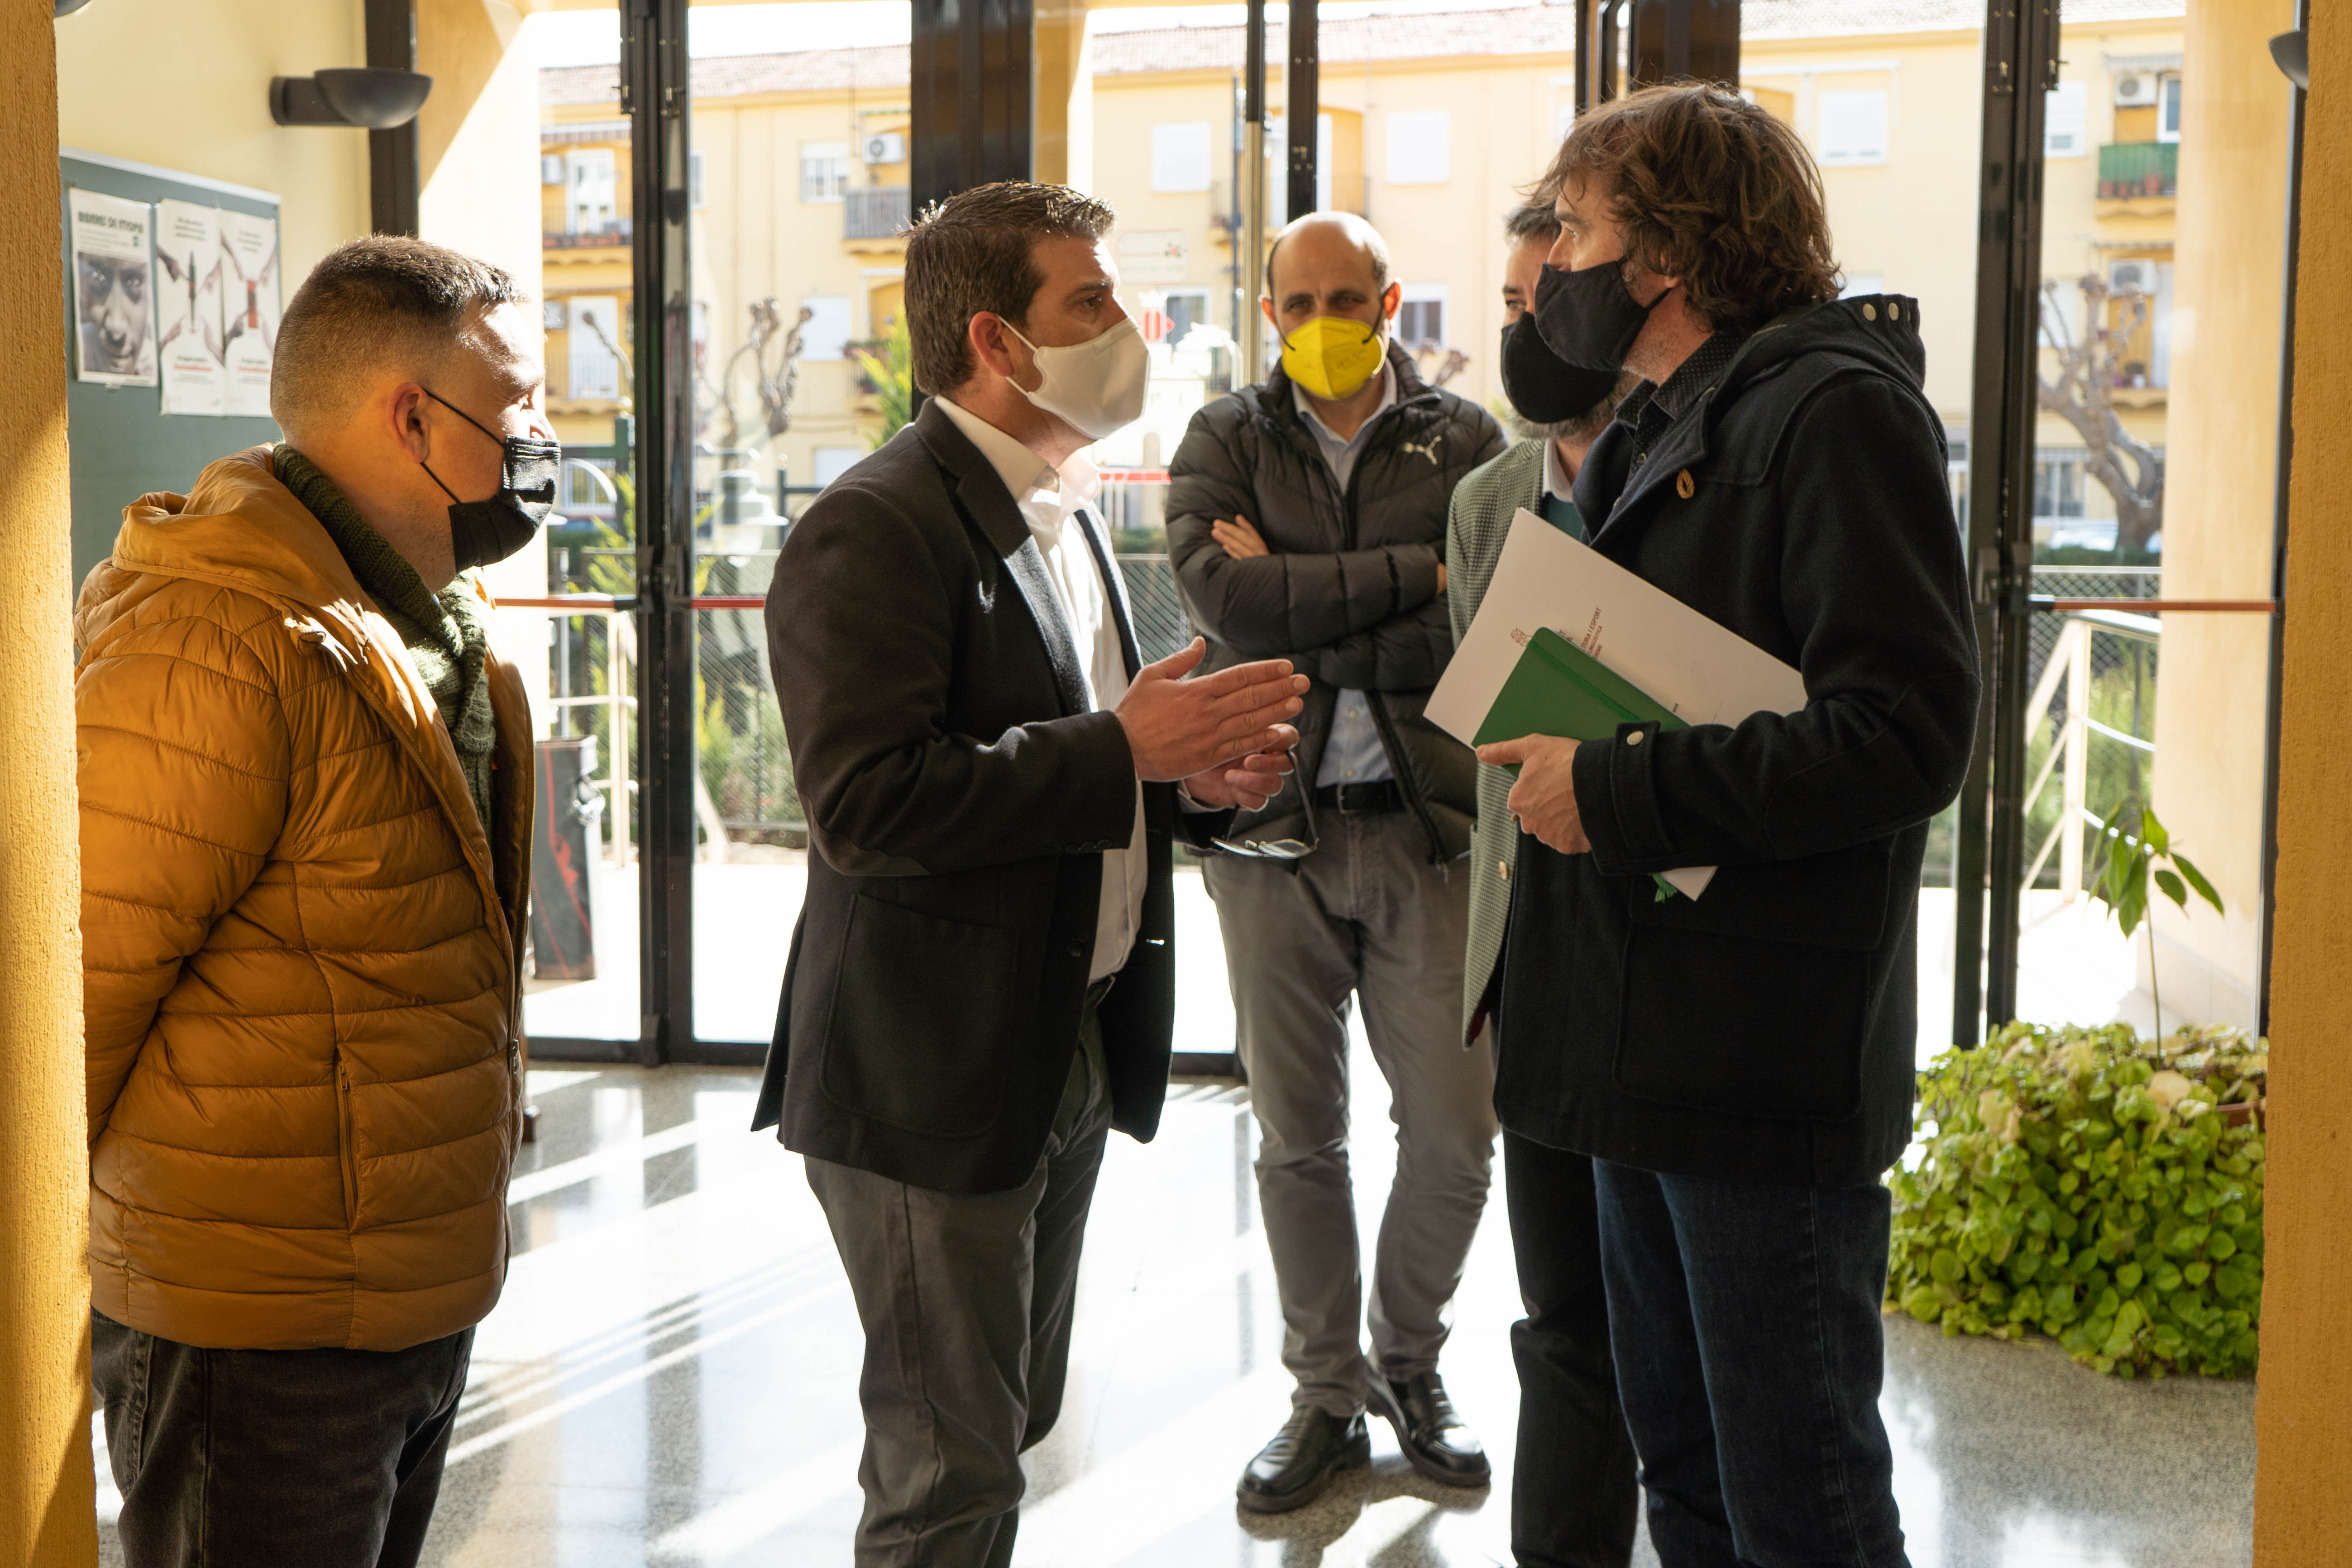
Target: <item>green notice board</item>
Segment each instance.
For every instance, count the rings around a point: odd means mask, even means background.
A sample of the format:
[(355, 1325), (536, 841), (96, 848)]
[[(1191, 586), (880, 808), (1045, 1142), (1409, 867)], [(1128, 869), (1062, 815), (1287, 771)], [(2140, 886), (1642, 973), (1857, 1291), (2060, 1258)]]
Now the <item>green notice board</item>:
[[(227, 320), (226, 351), (215, 350), (225, 384), (244, 373), (242, 403), (250, 407), (267, 386), (267, 352), (274, 338), (280, 288), (276, 250), (279, 198), (268, 193), (69, 148), (61, 154), (61, 238), (65, 251), (73, 563), (76, 585), (110, 552), (124, 507), (149, 491), (186, 492), (205, 466), (223, 456), (280, 438), (274, 421), (247, 412), (165, 414), (166, 398), (202, 403), (203, 388), (192, 397), (185, 378), (173, 384), (153, 340), (191, 317)], [(183, 260), (165, 264), (158, 250), (157, 216), (163, 203), (186, 204), (174, 211), (201, 230), (208, 209), (219, 255), (198, 268), (215, 291), (198, 305)], [(77, 191), (110, 200), (74, 199)], [(134, 317), (144, 300), (143, 328)], [(142, 206), (147, 228), (137, 231)], [(257, 331), (266, 310), (268, 332)]]

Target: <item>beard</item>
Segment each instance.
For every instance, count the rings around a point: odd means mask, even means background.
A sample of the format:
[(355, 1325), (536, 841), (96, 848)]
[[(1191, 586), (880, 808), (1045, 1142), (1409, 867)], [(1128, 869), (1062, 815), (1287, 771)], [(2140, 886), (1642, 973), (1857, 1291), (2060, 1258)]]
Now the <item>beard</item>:
[(1613, 419), (1617, 406), (1643, 379), (1630, 370), (1622, 372), (1617, 384), (1607, 395), (1584, 413), (1568, 420), (1539, 422), (1526, 419), (1504, 399), (1503, 424), (1516, 438), (1591, 444)]

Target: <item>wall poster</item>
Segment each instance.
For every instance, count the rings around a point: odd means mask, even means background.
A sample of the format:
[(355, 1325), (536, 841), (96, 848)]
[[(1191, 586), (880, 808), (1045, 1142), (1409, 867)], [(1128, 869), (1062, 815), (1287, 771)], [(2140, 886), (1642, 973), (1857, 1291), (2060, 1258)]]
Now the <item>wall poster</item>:
[(156, 385), (158, 377), (151, 256), (152, 207), (147, 204), (75, 188), (68, 192), (77, 321), (78, 374), (81, 381), (114, 385)]
[(223, 342), (226, 374), (226, 413), (235, 416), (269, 416), (270, 368), (280, 313), (278, 231), (277, 220), (223, 209), (218, 214), (224, 311)]
[(219, 416), (226, 412), (226, 374), (223, 340), (221, 213), (215, 207), (168, 198), (157, 204), (156, 256), (162, 412), (167, 415)]

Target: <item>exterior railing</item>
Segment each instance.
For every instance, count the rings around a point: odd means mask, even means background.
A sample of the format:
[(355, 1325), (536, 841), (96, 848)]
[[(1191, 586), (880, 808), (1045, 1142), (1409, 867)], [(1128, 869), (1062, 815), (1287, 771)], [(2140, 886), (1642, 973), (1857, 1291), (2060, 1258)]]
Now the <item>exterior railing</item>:
[[(2060, 861), (2060, 891), (2068, 903), (2080, 899), (2084, 885), (2084, 826), (2104, 829), (2105, 820), (2090, 806), (2091, 748), (2094, 738), (2127, 749), (2124, 759), (2137, 795), (2143, 768), (2152, 768), (2155, 742), (2093, 717), (2094, 638), (2101, 635), (2158, 646), (2162, 624), (2157, 617), (2115, 610), (2083, 610), (2064, 616), (2055, 644), (2027, 704), (2025, 721), (2030, 735), (2054, 722), (2056, 738), (2025, 797), (2022, 813), (2029, 821), (2054, 775), (2061, 782), (2062, 802), (2056, 821), (2033, 858), (2021, 884), (2032, 889), (2055, 849)], [(2152, 696), (2143, 702), (2143, 660), (2130, 662), (2134, 714), (2153, 718)], [(2064, 707), (2055, 708), (2063, 684)]]
[(625, 246), (631, 242), (632, 224), (629, 218), (622, 218), (598, 228), (572, 231), (546, 231), (543, 235), (543, 246), (548, 248), (585, 248)]
[(2103, 200), (2177, 195), (2179, 142), (2152, 142), (2106, 144), (2100, 147), (2098, 195)]
[(908, 224), (910, 214), (910, 186), (852, 187), (844, 195), (844, 237), (846, 240), (894, 238)]

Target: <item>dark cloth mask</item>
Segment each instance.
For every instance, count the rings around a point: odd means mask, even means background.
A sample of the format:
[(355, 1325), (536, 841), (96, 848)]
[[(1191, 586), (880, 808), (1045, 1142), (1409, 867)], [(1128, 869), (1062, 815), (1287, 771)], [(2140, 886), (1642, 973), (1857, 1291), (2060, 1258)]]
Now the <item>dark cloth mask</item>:
[(1499, 365), (1503, 391), (1518, 416), (1535, 426), (1552, 426), (1583, 418), (1610, 396), (1619, 377), (1618, 373), (1570, 366), (1551, 352), (1539, 333), (1534, 313), (1528, 310), (1502, 330)]
[(1623, 366), (1626, 355), (1658, 301), (1645, 307), (1635, 300), (1624, 282), (1622, 258), (1567, 272), (1545, 265), (1538, 284), (1532, 314), (1544, 344), (1566, 365), (1606, 374), (1612, 381)]
[(427, 395), (502, 447), (501, 488), (489, 499), (462, 502), (426, 464), (419, 464), (450, 499), (449, 513), (455, 564), (461, 572), (503, 560), (522, 549), (534, 537), (553, 505), (561, 460), (561, 443), (525, 437), (501, 437), (427, 389)]

